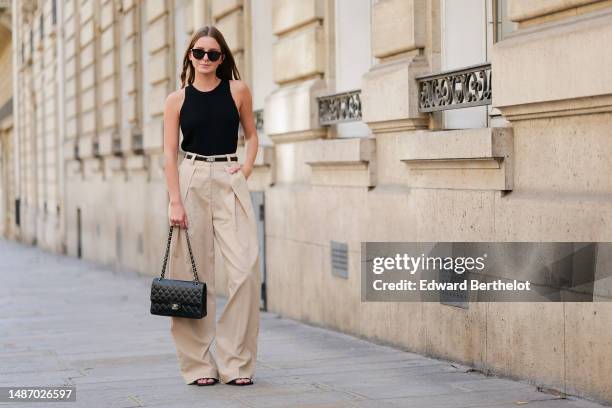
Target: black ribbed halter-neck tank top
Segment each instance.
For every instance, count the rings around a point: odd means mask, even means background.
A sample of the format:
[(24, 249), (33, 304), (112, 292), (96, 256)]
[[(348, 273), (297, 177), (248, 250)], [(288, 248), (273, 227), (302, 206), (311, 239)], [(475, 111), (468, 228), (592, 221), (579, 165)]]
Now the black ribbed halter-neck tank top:
[(223, 78), (217, 87), (210, 91), (200, 91), (191, 84), (185, 87), (185, 95), (183, 104), (180, 110), (179, 120), (183, 138), (181, 145), (181, 149), (186, 152), (192, 152), (203, 155), (215, 155), (235, 153), (237, 149), (238, 131), (240, 116), (231, 94), (229, 80)]

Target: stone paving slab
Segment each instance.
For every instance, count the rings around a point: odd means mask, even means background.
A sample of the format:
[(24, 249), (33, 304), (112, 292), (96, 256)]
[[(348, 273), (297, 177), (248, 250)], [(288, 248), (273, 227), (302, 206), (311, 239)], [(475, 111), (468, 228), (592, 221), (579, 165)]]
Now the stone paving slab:
[[(349, 407), (372, 408), (421, 407), (435, 408), (488, 407), (603, 407), (596, 403), (572, 397), (564, 399), (537, 391), (536, 387), (523, 382), (483, 375), (462, 365), (429, 358), (365, 341), (345, 334), (306, 325), (268, 313), (262, 313), (255, 386), (242, 387), (220, 384), (210, 387), (185, 386), (179, 372), (174, 345), (171, 338), (169, 318), (149, 315), (151, 277), (130, 272), (113, 270), (97, 263), (62, 256), (10, 241), (0, 241), (0, 255), (4, 261), (0, 268), (0, 386), (47, 386), (76, 385), (77, 402), (60, 403), (0, 403), (4, 406), (29, 407), (77, 407), (98, 408), (165, 407), (169, 408), (194, 407), (301, 407), (320, 408)], [(218, 314), (222, 310), (225, 300), (219, 297)]]

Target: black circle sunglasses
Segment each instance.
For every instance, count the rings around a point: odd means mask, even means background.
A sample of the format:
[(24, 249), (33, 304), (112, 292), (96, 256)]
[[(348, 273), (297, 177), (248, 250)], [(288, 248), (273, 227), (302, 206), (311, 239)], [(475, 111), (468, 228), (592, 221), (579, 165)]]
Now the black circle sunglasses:
[(219, 51), (213, 50), (205, 51), (204, 49), (198, 48), (192, 48), (191, 51), (192, 54), (195, 59), (199, 60), (203, 58), (205, 54), (208, 54), (208, 59), (211, 61), (216, 61), (221, 57), (222, 53)]

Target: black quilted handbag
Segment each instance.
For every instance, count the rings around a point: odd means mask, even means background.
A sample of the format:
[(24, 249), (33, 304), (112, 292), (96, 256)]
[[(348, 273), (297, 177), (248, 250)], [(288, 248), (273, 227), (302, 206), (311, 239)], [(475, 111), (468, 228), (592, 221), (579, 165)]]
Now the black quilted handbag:
[(205, 317), (207, 313), (206, 308), (206, 283), (199, 281), (188, 233), (186, 227), (185, 230), (194, 279), (193, 281), (165, 279), (164, 276), (168, 258), (173, 230), (174, 226), (170, 226), (167, 246), (160, 277), (155, 277), (152, 282), (150, 298), (151, 302), (150, 312), (154, 315), (181, 317), (199, 319)]

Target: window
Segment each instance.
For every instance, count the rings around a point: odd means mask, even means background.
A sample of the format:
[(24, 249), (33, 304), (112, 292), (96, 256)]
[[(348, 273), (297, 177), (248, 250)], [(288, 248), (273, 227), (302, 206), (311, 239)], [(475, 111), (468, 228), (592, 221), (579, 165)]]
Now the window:
[[(361, 78), (375, 64), (375, 59), (371, 53), (371, 18), (372, 0), (357, 1), (345, 0), (335, 0), (335, 74), (335, 93), (357, 90), (361, 88)], [(368, 137), (371, 132), (369, 127), (360, 121), (345, 123), (336, 124), (337, 137)], [(367, 29), (356, 29), (356, 27), (367, 27)]]
[[(487, 54), (490, 55), (490, 51), (494, 44), (508, 37), (509, 34), (517, 29), (517, 23), (510, 21), (507, 14), (508, 4), (508, 0), (487, 0), (491, 3), (487, 3), (487, 21), (488, 19), (487, 35), (488, 39), (487, 44)], [(489, 126), (506, 126), (506, 121), (502, 118), (501, 113), (498, 109), (488, 106), (488, 122)], [(491, 75), (495, 75), (494, 71)]]
[(507, 4), (508, 0), (492, 0), (492, 18), (490, 22), (493, 24), (493, 43), (500, 41), (507, 37), (509, 33), (514, 32), (517, 28), (517, 23), (510, 21), (507, 14)]
[[(492, 0), (442, 0), (441, 15), (442, 44), (441, 71), (456, 70), (488, 61), (487, 48), (486, 2)], [(443, 111), (443, 125), (445, 129), (481, 128), (488, 126), (487, 106), (478, 106), (459, 109)]]
[[(509, 20), (507, 14), (507, 0), (441, 0), (442, 61), (442, 71), (453, 70), (490, 61), (491, 50), (494, 43), (502, 40), (516, 29), (516, 24)], [(443, 113), (445, 129), (478, 128), (491, 126), (493, 117), (499, 117), (499, 111), (488, 105), (452, 110), (448, 110)], [(495, 76), (494, 66), (491, 74)]]

